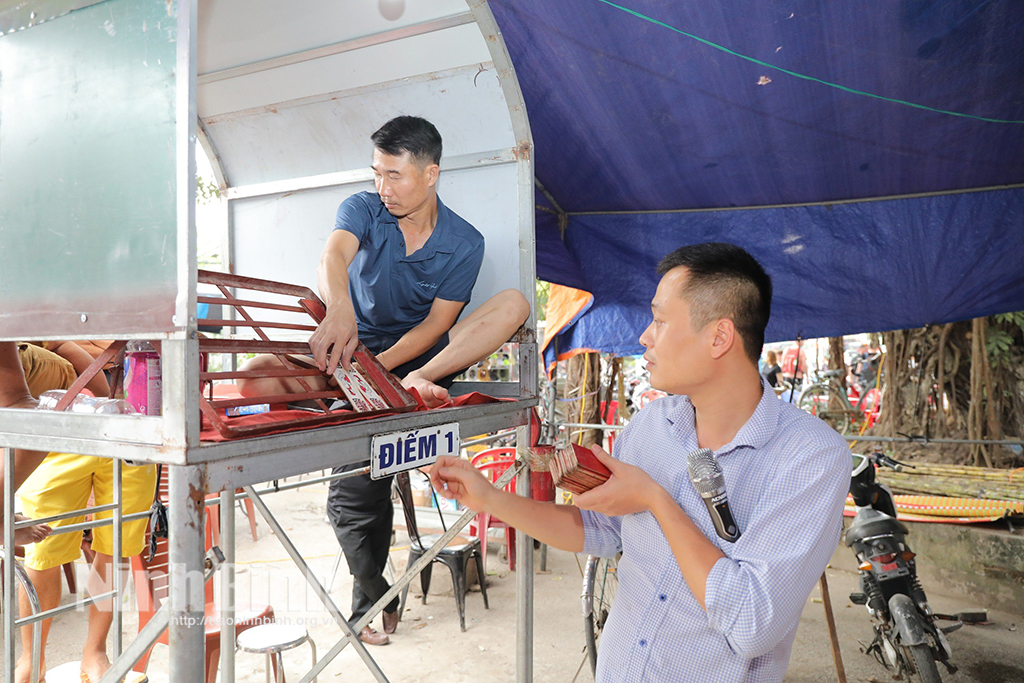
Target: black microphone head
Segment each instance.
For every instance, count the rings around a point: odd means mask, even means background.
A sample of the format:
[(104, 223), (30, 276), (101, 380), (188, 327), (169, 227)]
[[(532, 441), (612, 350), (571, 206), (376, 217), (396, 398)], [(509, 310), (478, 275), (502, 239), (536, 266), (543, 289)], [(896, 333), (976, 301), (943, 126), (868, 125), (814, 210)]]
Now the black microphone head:
[(687, 455), (689, 475), (696, 490), (702, 497), (707, 498), (719, 495), (725, 491), (724, 474), (712, 450), (708, 448), (701, 448)]

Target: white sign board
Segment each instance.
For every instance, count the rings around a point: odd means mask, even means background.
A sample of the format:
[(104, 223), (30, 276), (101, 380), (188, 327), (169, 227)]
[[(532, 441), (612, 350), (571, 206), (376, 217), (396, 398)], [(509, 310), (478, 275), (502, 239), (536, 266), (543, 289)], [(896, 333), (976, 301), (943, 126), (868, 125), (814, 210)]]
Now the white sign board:
[(405, 471), (432, 464), (442, 455), (458, 455), (460, 448), (459, 423), (453, 422), (415, 430), (389, 433), (374, 436), (372, 440), (371, 453), (371, 479), (378, 479)]

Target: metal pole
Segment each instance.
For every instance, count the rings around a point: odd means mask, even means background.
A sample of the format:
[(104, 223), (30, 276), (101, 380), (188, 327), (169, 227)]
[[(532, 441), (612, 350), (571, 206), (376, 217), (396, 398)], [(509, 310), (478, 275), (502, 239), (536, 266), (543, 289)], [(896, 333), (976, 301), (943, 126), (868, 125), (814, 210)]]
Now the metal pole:
[(610, 431), (616, 431), (625, 429), (625, 425), (612, 425), (600, 423), (598, 424), (576, 423), (558, 423), (557, 427), (560, 429), (562, 428), (571, 427), (589, 429), (605, 430)]
[(556, 410), (557, 384), (557, 372), (555, 372), (547, 386), (547, 412), (546, 436), (545, 443), (554, 443), (558, 433)]
[(848, 441), (882, 442), (891, 443), (914, 443), (923, 445), (934, 444), (993, 445), (1016, 446), (1024, 446), (1024, 441), (1016, 440), (999, 440), (959, 439), (920, 437), (897, 437), (841, 435)]
[(221, 629), (220, 670), (223, 683), (234, 683), (235, 651), (235, 533), (234, 515), (235, 501), (234, 489), (229, 487), (220, 492), (220, 503), (221, 511), (220, 524), (221, 548), (226, 559), (221, 569)]
[[(3, 609), (4, 639), (6, 656), (3, 663), (4, 681), (14, 681), (15, 623), (18, 613), (18, 605), (13, 556), (11, 551), (12, 559), (3, 563), (3, 575), (2, 582), (4, 602)], [(3, 467), (4, 481), (3, 493), (4, 527), (3, 531), (5, 551), (14, 547), (14, 448), (3, 448), (4, 463)]]
[[(25, 592), (30, 605), (32, 615), (40, 614), (41, 608), (37, 594), (25, 570), (17, 561), (12, 552), (9, 561), (5, 550), (6, 546), (0, 549), (0, 559), (14, 568), (18, 581)], [(40, 674), (41, 640), (41, 621), (33, 621), (32, 626), (32, 653), (30, 675), (30, 683), (38, 683)], [(9, 591), (15, 593), (13, 585)], [(13, 661), (13, 655), (7, 659)]]
[(65, 613), (76, 611), (80, 611), (85, 608), (115, 597), (114, 590), (99, 593), (95, 595), (90, 595), (82, 600), (66, 604), (41, 612), (38, 611), (29, 616), (17, 619), (15, 623), (19, 627), (29, 624), (50, 619)]
[[(331, 482), (337, 479), (343, 479), (370, 473), (371, 469), (370, 466), (342, 473), (323, 476), (286, 484), (280, 484), (261, 489), (255, 490), (256, 494), (261, 495), (269, 493), (274, 493), (306, 487), (317, 484)], [(233, 493), (235, 502), (249, 498), (248, 494), (243, 491), (242, 493)], [(207, 505), (217, 504), (213, 501), (207, 501)]]
[(509, 436), (513, 434), (516, 430), (507, 430), (491, 435), (478, 438), (461, 441), (461, 447), (464, 448), (470, 446), (493, 442)]
[(203, 571), (204, 567), (204, 544), (203, 525), (205, 486), (204, 470), (195, 466), (174, 466), (170, 468), (169, 543), (170, 622), (169, 631), (169, 646), (174, 655), (170, 659), (170, 683), (194, 683), (205, 679), (205, 639), (203, 621), (205, 604)]
[(123, 475), (122, 461), (115, 457), (112, 461), (114, 487), (113, 498), (114, 508), (112, 513), (113, 523), (111, 570), (113, 574), (113, 585), (114, 597), (110, 603), (113, 610), (113, 628), (112, 659), (116, 660), (122, 653), (123, 624), (121, 599), (123, 587), (122, 562), (123, 549), (122, 549)]
[[(122, 656), (112, 662), (111, 667), (98, 683), (117, 683), (121, 681), (138, 661), (156, 642), (168, 627), (169, 619), (169, 602), (165, 600), (159, 609), (136, 637), (130, 641)], [(204, 580), (210, 580), (213, 574), (223, 563), (223, 556), (218, 554), (220, 550), (213, 548), (206, 554), (204, 562)]]
[[(516, 579), (517, 595), (517, 638), (516, 679), (517, 683), (533, 683), (533, 632), (534, 554), (533, 539), (518, 528), (516, 532), (517, 554), (517, 575)], [(517, 494), (530, 498), (531, 494), (531, 479), (528, 458), (524, 458), (526, 464), (519, 473), (516, 484)], [(528, 427), (520, 427), (517, 442), (524, 450), (529, 442)]]

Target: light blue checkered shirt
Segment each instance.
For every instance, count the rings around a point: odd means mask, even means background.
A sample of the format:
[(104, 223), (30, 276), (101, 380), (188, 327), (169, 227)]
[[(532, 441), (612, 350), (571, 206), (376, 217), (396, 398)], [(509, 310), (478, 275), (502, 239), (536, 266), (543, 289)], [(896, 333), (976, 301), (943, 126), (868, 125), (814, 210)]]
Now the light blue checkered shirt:
[(706, 583), (706, 612), (698, 605), (654, 516), (646, 512), (616, 518), (582, 510), (586, 553), (608, 557), (623, 552), (618, 567), (619, 586), (599, 646), (597, 681), (606, 683), (680, 681), (727, 683), (758, 683), (783, 681), (803, 605), (838, 543), (842, 512), (851, 476), (851, 454), (844, 440), (821, 420), (777, 399), (768, 385), (753, 415), (730, 443), (716, 451), (726, 482), (730, 509), (743, 535), (735, 544), (718, 538), (705, 505), (688, 476), (687, 455), (698, 448), (693, 406), (685, 395), (655, 400), (633, 419), (615, 444), (615, 458), (643, 469), (671, 494), (697, 526), (726, 555), (713, 566)]

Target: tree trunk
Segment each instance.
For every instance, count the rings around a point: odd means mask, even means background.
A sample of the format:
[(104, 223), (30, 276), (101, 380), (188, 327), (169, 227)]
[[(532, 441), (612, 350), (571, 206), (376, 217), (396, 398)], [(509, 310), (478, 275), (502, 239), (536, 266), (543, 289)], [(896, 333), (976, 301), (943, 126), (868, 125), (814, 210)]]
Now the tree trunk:
[(844, 392), (847, 388), (846, 373), (846, 367), (844, 353), (844, 337), (829, 337), (828, 366), (830, 370), (842, 370), (843, 374), (838, 379), (837, 383)]
[[(574, 423), (597, 424), (600, 420), (600, 380), (601, 374), (600, 353), (586, 352), (571, 357), (566, 363), (566, 374), (567, 378), (565, 394), (567, 408), (566, 413), (568, 422)], [(570, 428), (571, 442), (586, 446), (603, 442), (603, 436), (601, 430)]]

